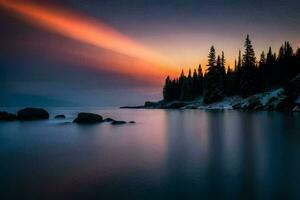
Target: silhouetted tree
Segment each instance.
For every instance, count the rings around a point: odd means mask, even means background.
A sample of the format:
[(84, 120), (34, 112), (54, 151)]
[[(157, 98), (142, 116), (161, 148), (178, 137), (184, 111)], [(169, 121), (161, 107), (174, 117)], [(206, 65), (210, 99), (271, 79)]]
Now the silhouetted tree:
[(255, 64), (256, 66), (256, 60), (255, 53), (253, 48), (252, 43), (249, 37), (249, 35), (247, 35), (244, 46), (245, 48), (244, 52), (243, 57), (241, 72), (241, 81), (240, 79), (241, 95), (244, 97), (246, 97), (256, 93), (258, 87), (256, 73)]
[(229, 96), (237, 94), (236, 79), (237, 75), (236, 77), (236, 71), (230, 70), (232, 69), (228, 66), (226, 75), (225, 84), (225, 93), (228, 97)]
[(197, 94), (198, 96), (203, 94), (204, 82), (204, 78), (202, 68), (200, 64), (198, 67), (198, 79), (197, 90)]
[(203, 99), (204, 103), (209, 103), (220, 100), (226, 95), (240, 95), (244, 97), (263, 91), (269, 90), (273, 88), (281, 87), (288, 81), (295, 77), (300, 71), (300, 50), (298, 47), (294, 54), (294, 52), (292, 47), (289, 42), (286, 42), (281, 46), (277, 57), (270, 47), (267, 54), (263, 51), (260, 56), (260, 60), (257, 64), (255, 54), (249, 35), (247, 35), (244, 45), (245, 49), (243, 55), (241, 55), (241, 51), (239, 50), (238, 60), (235, 60), (234, 71), (228, 65), (227, 72), (225, 69), (226, 60), (225, 59), (224, 52), (216, 58), (216, 54), (214, 46), (211, 47), (208, 57), (208, 62), (207, 69), (203, 75), (201, 65), (199, 65), (198, 70), (194, 69), (193, 74), (190, 68), (187, 78), (184, 74), (183, 69), (178, 79), (176, 78), (172, 79), (168, 76), (165, 81), (163, 92), (164, 102), (172, 101), (176, 100), (189, 101), (203, 95)]
[[(220, 89), (220, 71), (218, 68), (216, 61), (216, 58), (215, 49), (213, 45), (210, 50), (210, 52), (208, 56), (208, 68), (206, 72), (205, 81), (204, 95), (203, 98), (204, 103), (210, 103), (222, 99), (224, 94), (223, 93)], [(218, 64), (221, 65), (221, 62), (219, 57), (218, 60)]]

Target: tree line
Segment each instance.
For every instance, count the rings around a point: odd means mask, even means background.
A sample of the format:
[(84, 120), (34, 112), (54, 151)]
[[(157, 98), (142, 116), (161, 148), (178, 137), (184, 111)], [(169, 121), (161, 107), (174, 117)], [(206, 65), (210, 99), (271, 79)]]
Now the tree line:
[(211, 47), (209, 51), (207, 68), (203, 74), (201, 65), (199, 65), (198, 69), (190, 70), (189, 69), (187, 77), (184, 73), (183, 70), (178, 78), (171, 79), (168, 75), (163, 88), (163, 95), (164, 101), (168, 102), (176, 100), (187, 101), (195, 100), (195, 99), (203, 95), (203, 103), (210, 103), (221, 100), (226, 96), (239, 95), (243, 97), (247, 97), (257, 93), (266, 91), (283, 86), (289, 80), (296, 76), (300, 71), (300, 50), (299, 46), (295, 52), (289, 42), (285, 42), (280, 48), (278, 54), (274, 53), (271, 46), (266, 54), (263, 50), (258, 63), (252, 43), (248, 34), (244, 44), (244, 49), (243, 56), (240, 50), (239, 53), (238, 58), (235, 62), (234, 70), (229, 67), (225, 68), (226, 62), (224, 52), (222, 51), (221, 55), (216, 56), (216, 52), (214, 46)]

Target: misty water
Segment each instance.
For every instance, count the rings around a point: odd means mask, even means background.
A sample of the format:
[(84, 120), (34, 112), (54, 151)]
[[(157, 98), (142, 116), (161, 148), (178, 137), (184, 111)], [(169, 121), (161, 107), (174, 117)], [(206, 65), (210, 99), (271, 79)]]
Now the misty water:
[[(194, 199), (300, 199), (300, 113), (294, 113), (183, 110), (164, 110), (74, 109), (50, 108), (51, 117), (50, 121), (20, 122), (0, 122), (0, 187), (2, 200), (13, 199)], [(113, 126), (108, 123), (86, 126), (81, 126), (70, 123), (78, 111), (89, 111), (98, 113), (104, 116), (127, 121), (134, 120), (136, 124)], [(53, 120), (54, 114), (67, 114), (66, 120)]]

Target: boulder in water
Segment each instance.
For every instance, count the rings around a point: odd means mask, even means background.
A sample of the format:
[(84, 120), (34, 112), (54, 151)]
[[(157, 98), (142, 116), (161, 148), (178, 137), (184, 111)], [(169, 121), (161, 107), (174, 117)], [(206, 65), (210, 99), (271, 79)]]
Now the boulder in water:
[(120, 125), (128, 123), (124, 121), (120, 121), (114, 120), (114, 122), (113, 120), (111, 124), (114, 125)]
[(24, 108), (26, 109), (19, 110), (17, 113), (17, 118), (20, 120), (36, 120), (49, 119), (49, 114), (45, 109), (39, 108)]
[(82, 124), (92, 124), (99, 123), (103, 122), (103, 120), (102, 116), (97, 114), (91, 113), (86, 113), (83, 112), (79, 113), (77, 117), (73, 122), (73, 123)]
[(65, 115), (61, 114), (57, 115), (56, 114), (55, 119), (65, 119), (67, 117)]
[(115, 120), (111, 118), (107, 118), (103, 120), (106, 122), (110, 122), (115, 121)]
[(0, 121), (13, 121), (17, 120), (17, 116), (14, 114), (13, 114), (6, 112), (0, 112)]

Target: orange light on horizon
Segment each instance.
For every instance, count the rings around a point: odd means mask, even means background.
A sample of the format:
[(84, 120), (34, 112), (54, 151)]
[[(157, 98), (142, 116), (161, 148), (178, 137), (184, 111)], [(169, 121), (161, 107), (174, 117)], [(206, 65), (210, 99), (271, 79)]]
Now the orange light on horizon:
[[(167, 59), (141, 44), (105, 24), (90, 18), (84, 16), (74, 11), (67, 11), (60, 8), (46, 7), (39, 4), (28, 1), (24, 2), (13, 0), (0, 0), (0, 6), (13, 13), (23, 20), (31, 24), (42, 28), (46, 30), (74, 40), (78, 42), (81, 42), (86, 45), (91, 45), (100, 48), (109, 50), (127, 56), (143, 60), (147, 63), (153, 63), (151, 67), (147, 64), (147, 67), (155, 68), (150, 70), (156, 73), (160, 73), (161, 76), (178, 74), (178, 69), (171, 66)], [(141, 71), (138, 73), (149, 72), (149, 69), (144, 69), (146, 68), (135, 66)], [(156, 77), (160, 74), (155, 74)], [(154, 74), (147, 74), (148, 75), (154, 75)], [(125, 71), (127, 69), (121, 69)]]

